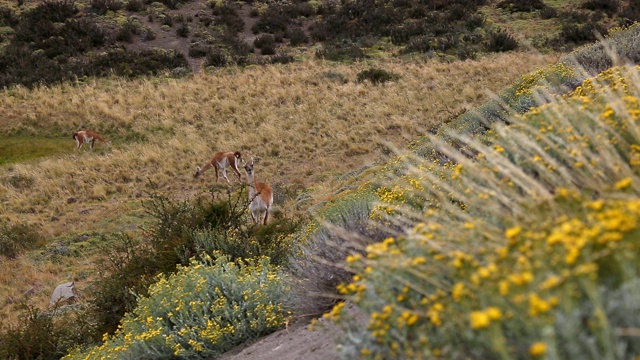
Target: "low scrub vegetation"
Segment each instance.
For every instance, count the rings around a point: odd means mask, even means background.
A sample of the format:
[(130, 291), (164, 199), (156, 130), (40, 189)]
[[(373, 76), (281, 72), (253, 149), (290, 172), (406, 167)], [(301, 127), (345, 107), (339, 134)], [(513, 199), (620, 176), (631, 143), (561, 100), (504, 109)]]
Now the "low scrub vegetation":
[(114, 336), (104, 336), (102, 345), (68, 354), (64, 359), (107, 358), (112, 356), (141, 359), (176, 358), (202, 358), (219, 355), (244, 341), (264, 335), (284, 326), (289, 315), (287, 295), (289, 291), (285, 274), (278, 267), (271, 265), (268, 258), (231, 261), (221, 254), (205, 255), (201, 260), (192, 260), (188, 266), (180, 267), (173, 275), (156, 277), (148, 290), (149, 295), (140, 298), (136, 307), (126, 315)]
[[(520, 41), (533, 43), (543, 51), (568, 50), (595, 41), (598, 34), (606, 35), (610, 28), (625, 25), (640, 19), (634, 4), (615, 1), (583, 1), (580, 6), (562, 5), (547, 5), (541, 1), (501, 1), (496, 4), (482, 0), (436, 1), (428, 4), (417, 0), (351, 0), (338, 3), (331, 1), (299, 1), (288, 3), (257, 1), (222, 1), (206, 2), (207, 7), (191, 14), (178, 13), (181, 3), (171, 0), (151, 3), (138, 1), (101, 0), (79, 1), (56, 0), (24, 7), (0, 6), (0, 24), (3, 28), (2, 39), (6, 45), (0, 53), (0, 86), (52, 84), (95, 76), (103, 77), (113, 75), (132, 77), (155, 75), (178, 68), (190, 69), (187, 57), (205, 58), (204, 67), (259, 65), (292, 62), (296, 46), (319, 45), (315, 56), (334, 61), (352, 61), (370, 57), (385, 43), (384, 52), (390, 54), (416, 54), (445, 61), (473, 59), (495, 52), (517, 50)], [(174, 51), (156, 51), (157, 46), (144, 46), (146, 42), (157, 39), (154, 23), (162, 25), (162, 32), (170, 32), (177, 42), (188, 44), (189, 50), (185, 53)], [(522, 32), (524, 37), (516, 35), (520, 25), (494, 20), (508, 19), (511, 12), (531, 21), (547, 20), (554, 25), (544, 27), (545, 34)], [(242, 34), (247, 31), (253, 32), (257, 38), (254, 42), (245, 41)], [(255, 19), (248, 29), (246, 12)]]

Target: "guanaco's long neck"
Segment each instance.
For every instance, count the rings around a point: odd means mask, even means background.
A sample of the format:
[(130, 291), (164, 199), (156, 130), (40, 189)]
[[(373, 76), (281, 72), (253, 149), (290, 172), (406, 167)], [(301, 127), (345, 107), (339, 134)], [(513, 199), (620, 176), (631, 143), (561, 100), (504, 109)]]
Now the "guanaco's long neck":
[(249, 173), (247, 173), (247, 178), (249, 186), (249, 199), (252, 200), (254, 199), (257, 194), (257, 191), (255, 187), (254, 176), (253, 172)]

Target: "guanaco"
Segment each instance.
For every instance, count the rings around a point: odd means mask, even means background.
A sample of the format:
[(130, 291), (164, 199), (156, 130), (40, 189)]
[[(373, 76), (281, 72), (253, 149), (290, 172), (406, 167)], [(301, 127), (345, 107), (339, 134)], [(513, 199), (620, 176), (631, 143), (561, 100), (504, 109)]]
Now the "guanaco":
[(249, 207), (254, 223), (260, 223), (264, 214), (263, 224), (267, 224), (270, 209), (273, 203), (273, 192), (271, 187), (265, 182), (255, 181), (254, 174), (254, 160), (252, 156), (250, 163), (243, 164), (247, 176), (249, 189), (249, 200), (250, 202)]
[(216, 177), (216, 182), (218, 182), (219, 178), (218, 170), (221, 170), (223, 176), (230, 184), (226, 171), (227, 167), (230, 167), (235, 172), (238, 177), (239, 181), (241, 180), (241, 174), (238, 168), (238, 164), (241, 159), (241, 153), (236, 151), (237, 152), (219, 152), (214, 154), (214, 155), (203, 167), (197, 166), (196, 172), (194, 178), (198, 177), (204, 172), (209, 169), (213, 167), (215, 169)]
[(73, 138), (76, 142), (77, 146), (76, 145), (76, 150), (80, 149), (85, 143), (89, 143), (90, 149), (93, 150), (95, 140), (97, 140), (109, 146), (111, 145), (109, 141), (102, 137), (98, 132), (90, 130), (82, 130), (73, 134)]

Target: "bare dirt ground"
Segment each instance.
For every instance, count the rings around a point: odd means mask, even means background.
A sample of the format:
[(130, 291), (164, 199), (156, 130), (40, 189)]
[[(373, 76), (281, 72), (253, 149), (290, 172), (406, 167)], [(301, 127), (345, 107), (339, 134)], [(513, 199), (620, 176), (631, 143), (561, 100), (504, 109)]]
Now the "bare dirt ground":
[(229, 360), (303, 360), (339, 360), (334, 341), (334, 337), (341, 332), (337, 328), (328, 325), (321, 319), (319, 323), (327, 326), (318, 326), (313, 330), (309, 330), (307, 322), (302, 322), (292, 325), (287, 328), (240, 346), (224, 354), (216, 359)]

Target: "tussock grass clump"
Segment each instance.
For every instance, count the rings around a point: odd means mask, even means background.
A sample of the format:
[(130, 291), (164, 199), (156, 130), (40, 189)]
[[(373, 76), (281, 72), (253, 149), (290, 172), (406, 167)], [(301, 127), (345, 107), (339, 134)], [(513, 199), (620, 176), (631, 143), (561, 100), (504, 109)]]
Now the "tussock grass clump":
[(435, 155), (445, 153), (448, 163), (439, 158), (406, 156), (403, 161), (406, 167), (380, 199), (381, 204), (374, 212), (387, 222), (409, 228), (407, 235), (393, 236), (346, 257), (347, 267), (356, 274), (337, 289), (370, 317), (360, 328), (344, 318), (340, 303), (326, 316), (340, 321), (352, 335), (344, 337), (342, 349), (347, 357), (379, 358), (384, 353), (400, 358), (574, 358), (592, 359), (633, 357), (640, 349), (640, 343), (625, 332), (640, 325), (636, 319), (621, 315), (638, 309), (640, 303), (637, 299), (640, 249), (640, 174), (638, 166), (640, 67), (621, 66), (588, 80), (569, 95), (544, 98), (553, 100), (522, 115), (510, 115), (508, 124), (494, 126), (483, 140), (452, 134), (472, 150), (464, 153), (435, 136), (428, 137)]
[(286, 274), (269, 263), (268, 259), (261, 259), (233, 262), (220, 254), (213, 258), (206, 256), (200, 260), (193, 260), (188, 267), (179, 267), (177, 273), (169, 276), (159, 276), (149, 290), (149, 296), (141, 297), (136, 308), (124, 318), (121, 326), (113, 336), (105, 336), (102, 346), (77, 351), (63, 358), (68, 360), (114, 356), (141, 359), (174, 358), (200, 358), (219, 355), (242, 342), (264, 335), (284, 326), (289, 315), (287, 296)]

